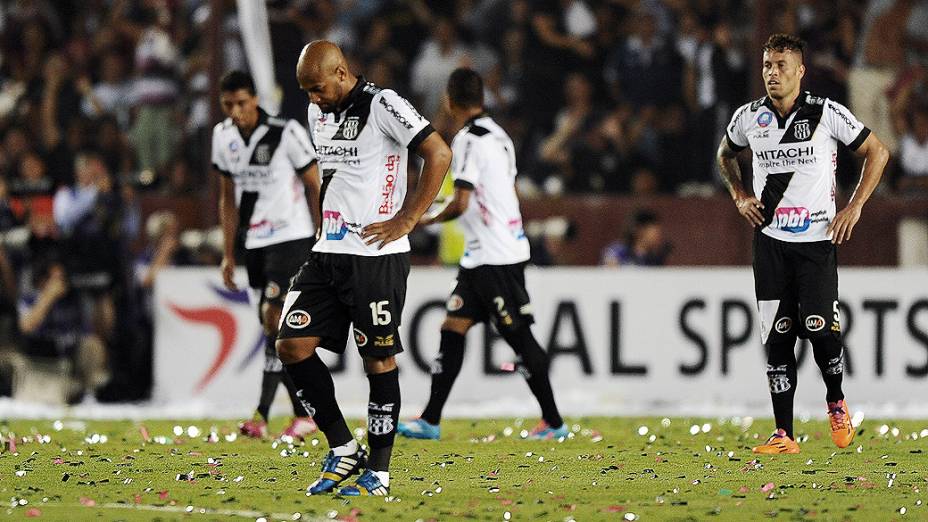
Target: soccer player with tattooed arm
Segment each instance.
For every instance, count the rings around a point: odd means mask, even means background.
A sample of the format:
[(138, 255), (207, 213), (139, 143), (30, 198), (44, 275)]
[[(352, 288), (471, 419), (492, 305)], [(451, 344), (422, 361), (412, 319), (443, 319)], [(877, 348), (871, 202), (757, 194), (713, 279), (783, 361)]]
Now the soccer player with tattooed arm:
[[(722, 177), (740, 214), (754, 227), (753, 262), (756, 296), (761, 324), (761, 339), (767, 354), (767, 375), (777, 429), (765, 443), (754, 448), (755, 454), (800, 453), (793, 432), (793, 401), (797, 383), (796, 338), (809, 339), (826, 388), (826, 401), (833, 442), (842, 449), (851, 444), (855, 432), (842, 388), (844, 350), (838, 302), (837, 246), (849, 241), (865, 204), (879, 182), (890, 154), (882, 142), (843, 105), (799, 89), (805, 70), (803, 41), (791, 35), (773, 34), (764, 45), (762, 74), (767, 95), (736, 110), (719, 147), (717, 158)], [(846, 206), (837, 213), (835, 173), (838, 141), (864, 159), (860, 180)], [(753, 195), (743, 186), (737, 155), (745, 148), (752, 149)]]

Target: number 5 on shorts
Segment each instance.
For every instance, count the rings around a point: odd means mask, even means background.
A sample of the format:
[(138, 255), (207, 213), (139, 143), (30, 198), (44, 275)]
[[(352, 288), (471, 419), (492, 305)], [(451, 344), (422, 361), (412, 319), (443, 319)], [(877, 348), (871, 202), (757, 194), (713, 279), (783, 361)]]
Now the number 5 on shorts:
[(384, 301), (371, 302), (369, 306), (371, 310), (372, 318), (372, 324), (376, 326), (379, 325), (386, 325), (390, 324), (392, 320), (392, 316), (389, 310), (386, 308), (389, 304), (389, 300), (382, 300)]

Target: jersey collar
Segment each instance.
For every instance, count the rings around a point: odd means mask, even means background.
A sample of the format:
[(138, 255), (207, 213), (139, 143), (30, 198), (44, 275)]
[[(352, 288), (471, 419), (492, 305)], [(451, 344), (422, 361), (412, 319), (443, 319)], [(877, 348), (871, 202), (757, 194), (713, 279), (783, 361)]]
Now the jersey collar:
[(802, 91), (797, 98), (791, 111), (783, 117), (780, 116), (773, 104), (771, 99), (767, 96), (764, 97), (762, 105), (769, 109), (777, 120), (778, 128), (785, 128), (787, 121), (791, 115), (799, 111), (801, 107), (805, 105), (807, 97), (810, 95), (808, 91)]
[(343, 102), (337, 109), (336, 115), (344, 111), (350, 107), (356, 102), (366, 86), (367, 82), (363, 75), (359, 74), (355, 77), (357, 78), (357, 83), (348, 94), (343, 101)]
[(247, 145), (260, 127), (265, 124), (266, 124), (269, 116), (266, 111), (259, 106), (258, 109), (258, 118), (255, 127), (247, 137), (242, 133), (241, 129), (236, 126), (236, 129), (242, 139)]

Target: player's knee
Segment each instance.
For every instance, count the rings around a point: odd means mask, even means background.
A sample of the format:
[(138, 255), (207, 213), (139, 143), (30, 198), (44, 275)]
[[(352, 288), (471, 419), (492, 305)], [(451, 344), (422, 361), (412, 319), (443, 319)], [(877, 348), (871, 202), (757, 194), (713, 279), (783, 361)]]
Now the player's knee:
[(262, 323), (265, 335), (273, 337), (277, 335), (279, 322), (282, 309), (281, 303), (272, 301), (266, 301), (262, 304), (261, 313)]
[(276, 342), (277, 355), (284, 364), (292, 364), (307, 359), (313, 355), (318, 342), (313, 342), (312, 338), (292, 338), (290, 339), (278, 339)]
[(441, 326), (441, 330), (453, 332), (461, 335), (465, 335), (473, 325), (474, 321), (470, 319), (460, 317), (446, 316)]
[(389, 372), (397, 368), (395, 356), (390, 356), (381, 358), (366, 356), (363, 357), (363, 361), (365, 373), (369, 375), (375, 375)]
[(768, 369), (771, 366), (796, 365), (795, 353), (794, 349), (796, 340), (794, 336), (791, 340), (787, 340), (780, 342), (766, 344)]
[(843, 344), (840, 339), (840, 335), (828, 333), (809, 340), (813, 347), (813, 355), (817, 364), (824, 373), (829, 374), (838, 374), (843, 372)]

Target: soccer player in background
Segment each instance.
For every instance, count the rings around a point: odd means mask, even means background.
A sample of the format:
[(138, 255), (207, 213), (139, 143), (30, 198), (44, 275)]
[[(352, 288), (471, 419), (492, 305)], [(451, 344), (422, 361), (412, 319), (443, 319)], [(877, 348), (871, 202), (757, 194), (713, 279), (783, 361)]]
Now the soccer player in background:
[[(322, 234), (287, 293), (277, 344), (278, 352), (304, 403), (328, 441), (330, 450), (323, 462), (321, 477), (307, 488), (310, 494), (329, 493), (354, 473), (361, 473), (355, 484), (340, 488), (340, 495), (386, 495), (389, 491), (389, 468), (401, 400), (395, 355), (402, 351), (399, 329), (406, 293), (410, 246), (407, 236), (435, 198), (451, 159), (451, 151), (431, 125), (408, 101), (392, 90), (380, 88), (351, 73), (340, 49), (329, 41), (315, 41), (304, 47), (297, 65), (297, 81), (309, 97), (308, 119), (311, 138), (317, 149), (322, 177)], [(337, 402), (332, 375), (316, 351), (320, 346), (343, 352), (350, 325), (369, 380), (368, 430), (369, 458), (352, 435)], [(414, 193), (407, 194), (407, 165), (410, 150), (424, 159), (424, 165)]]
[(484, 110), (482, 79), (477, 72), (460, 67), (450, 75), (447, 85), (447, 105), (456, 126), (460, 128), (452, 143), (452, 173), (455, 189), (452, 201), (435, 215), (425, 217), (420, 224), (439, 223), (458, 218), (465, 235), (466, 249), (460, 263), (456, 286), (447, 302), (447, 315), (442, 325), (439, 353), (433, 366), (430, 400), (420, 417), (400, 425), (398, 431), (403, 436), (422, 439), (439, 439), (442, 410), (463, 362), (466, 332), (476, 323), (490, 321), (521, 359), (520, 370), (541, 407), (543, 420), (528, 436), (533, 439), (550, 439), (566, 437), (568, 432), (556, 405), (548, 374), (549, 358), (529, 329), (533, 321), (530, 300), (525, 287), (524, 270), (530, 256), (529, 242), (525, 235), (515, 187), (516, 170), (514, 145), (508, 135)]
[[(843, 375), (843, 348), (838, 303), (836, 246), (850, 239), (864, 204), (877, 186), (889, 156), (882, 142), (842, 104), (799, 90), (804, 72), (804, 42), (791, 35), (773, 34), (764, 45), (762, 74), (767, 96), (742, 106), (736, 111), (718, 150), (717, 158), (722, 177), (740, 214), (754, 227), (753, 262), (756, 295), (761, 323), (761, 337), (767, 353), (767, 375), (777, 429), (765, 443), (754, 448), (755, 453), (800, 453), (793, 434), (793, 400), (797, 384), (796, 337), (809, 339), (826, 388), (827, 409), (833, 442), (842, 449), (852, 442), (855, 432), (841, 386)], [(838, 141), (865, 159), (860, 180), (847, 206), (836, 214), (835, 193), (835, 171)], [(749, 146), (753, 153), (753, 196), (744, 188), (736, 155)]]
[(295, 120), (286, 120), (270, 116), (259, 107), (253, 80), (245, 71), (231, 71), (220, 82), (220, 104), (227, 118), (214, 127), (212, 139), (212, 164), (220, 179), (219, 210), (223, 236), (223, 254), (221, 272), (225, 286), (232, 291), (239, 290), (234, 280), (236, 242), (244, 237), (249, 286), (260, 293), (259, 316), (265, 334), (265, 359), (259, 403), (254, 417), (241, 425), (242, 434), (253, 437), (266, 437), (269, 411), (279, 384), (283, 379), (293, 406), (294, 417), (283, 434), (299, 438), (316, 430), (315, 425), (296, 396), (296, 391), (277, 356), (275, 344), (283, 297), (291, 279), (312, 247), (315, 231), (313, 223), (318, 221), (318, 201), (320, 186), (315, 153), (305, 129)]

